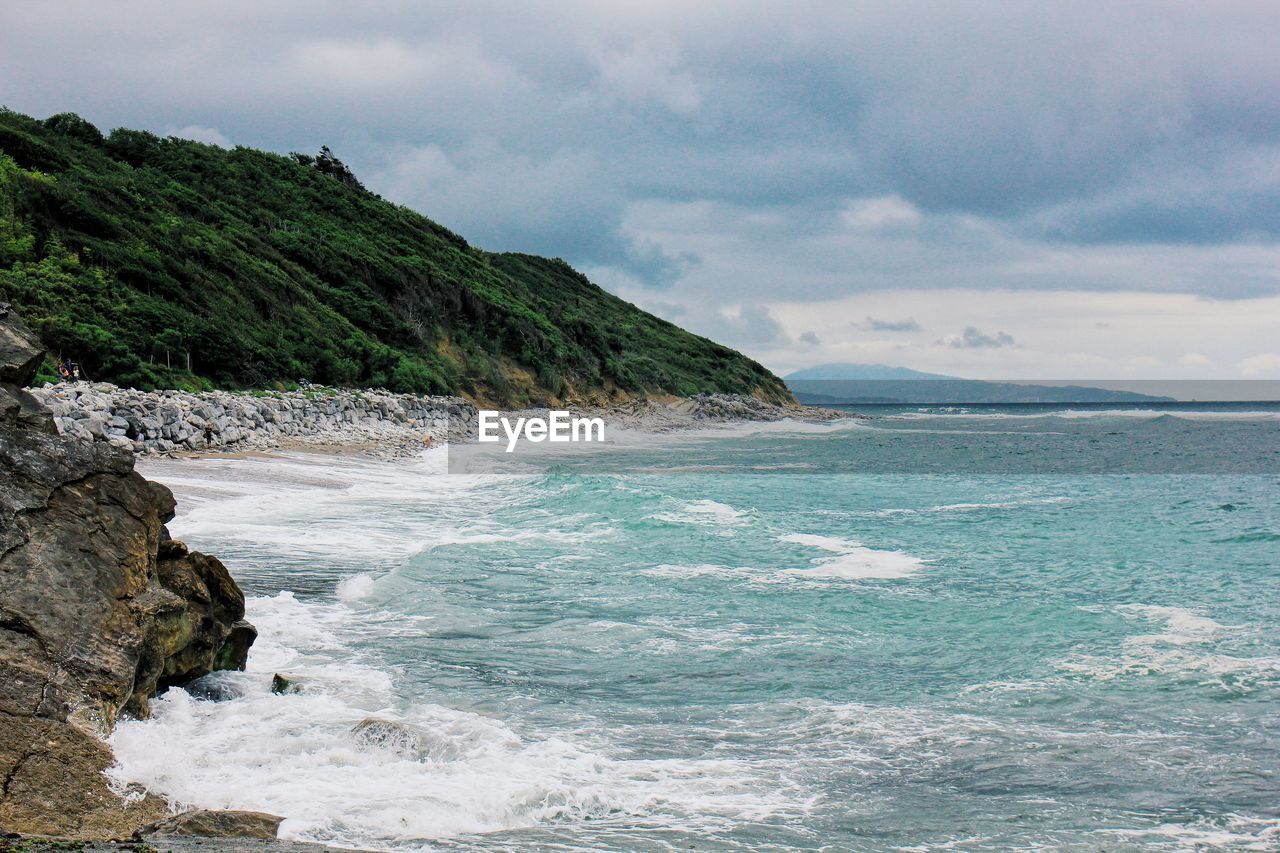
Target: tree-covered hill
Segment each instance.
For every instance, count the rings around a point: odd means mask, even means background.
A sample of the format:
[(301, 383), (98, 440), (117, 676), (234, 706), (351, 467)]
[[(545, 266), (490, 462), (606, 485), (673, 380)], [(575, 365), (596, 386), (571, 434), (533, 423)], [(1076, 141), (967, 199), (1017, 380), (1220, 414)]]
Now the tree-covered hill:
[(261, 387), (305, 378), (324, 384), (466, 394), (480, 401), (515, 405), (644, 393), (685, 395), (713, 391), (759, 394), (770, 400), (791, 399), (781, 380), (741, 354), (661, 320), (602, 290), (561, 260), (482, 251), (437, 223), (371, 193), (326, 149), (319, 155), (286, 157), (240, 147), (233, 150), (123, 128), (105, 135), (73, 113), (42, 120), (0, 110), (0, 298), (14, 304), (54, 354), (79, 361), (89, 378), (138, 387)]

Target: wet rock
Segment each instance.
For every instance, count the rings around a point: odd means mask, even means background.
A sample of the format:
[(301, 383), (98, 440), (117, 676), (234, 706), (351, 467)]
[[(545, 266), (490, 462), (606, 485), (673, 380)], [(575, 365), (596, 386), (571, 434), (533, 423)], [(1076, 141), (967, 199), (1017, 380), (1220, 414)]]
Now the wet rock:
[[(87, 838), (127, 834), (164, 805), (151, 796), (131, 805), (107, 788), (101, 771), (112, 763), (102, 739), (122, 712), (146, 716), (148, 698), (157, 691), (202, 675), (219, 666), (242, 667), (253, 628), (243, 621), (243, 596), (219, 561), (169, 545), (162, 556), (160, 543), (172, 540), (164, 526), (175, 510), (171, 492), (134, 472), (132, 452), (105, 442), (88, 443), (57, 435), (51, 414), (15, 385), (0, 383), (0, 778), (0, 826), (17, 831)], [(38, 345), (12, 312), (0, 310), (0, 377), (29, 381), (41, 356)], [(103, 423), (107, 417), (104, 406), (87, 408), (94, 422)]]
[(234, 838), (275, 839), (283, 817), (262, 812), (233, 810), (192, 810), (158, 821), (137, 831), (134, 837), (143, 840), (166, 836), (194, 836), (214, 838)]
[(429, 740), (426, 732), (418, 727), (395, 721), (373, 717), (368, 717), (356, 724), (351, 731), (353, 738), (357, 744), (365, 747), (388, 750), (409, 758), (419, 758), (428, 752)]
[(216, 702), (222, 702), (240, 698), (246, 694), (242, 680), (232, 680), (219, 673), (215, 672), (197, 679), (183, 687), (192, 697), (200, 700)]
[(127, 836), (139, 826), (162, 818), (168, 811), (166, 800), (146, 793), (126, 800), (110, 789), (104, 772), (115, 762), (110, 750), (100, 738), (62, 720), (0, 712), (0, 777), (5, 780), (0, 807), (0, 828), (31, 834), (105, 838)]
[(8, 302), (0, 302), (0, 383), (18, 386), (29, 385), (34, 378), (44, 355), (44, 349), (37, 335), (19, 321)]
[(273, 676), (271, 684), (271, 691), (276, 694), (283, 695), (283, 694), (301, 692), (301, 686), (296, 679), (276, 673)]

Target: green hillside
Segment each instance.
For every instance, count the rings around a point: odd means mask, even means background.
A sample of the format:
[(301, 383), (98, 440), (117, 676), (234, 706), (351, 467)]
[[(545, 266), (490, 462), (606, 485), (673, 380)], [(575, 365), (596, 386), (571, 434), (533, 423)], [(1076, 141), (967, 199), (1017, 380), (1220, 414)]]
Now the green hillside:
[(266, 387), (305, 378), (324, 384), (466, 394), (480, 401), (508, 404), (597, 399), (646, 393), (684, 395), (712, 391), (756, 393), (774, 401), (791, 399), (781, 380), (741, 354), (665, 322), (603, 291), (561, 260), (482, 251), (435, 222), (368, 192), (326, 148), (318, 157), (282, 156), (244, 148), (232, 150), (123, 128), (104, 135), (80, 117), (65, 113), (42, 121), (0, 110), (0, 298), (13, 303), (55, 354), (79, 360), (89, 378), (138, 387)]

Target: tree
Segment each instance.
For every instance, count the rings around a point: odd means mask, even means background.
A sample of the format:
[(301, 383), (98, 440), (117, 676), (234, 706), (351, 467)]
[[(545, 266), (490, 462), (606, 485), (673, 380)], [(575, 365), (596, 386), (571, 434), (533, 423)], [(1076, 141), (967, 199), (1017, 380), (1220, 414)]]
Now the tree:
[(50, 116), (43, 121), (44, 125), (54, 131), (92, 145), (101, 146), (104, 141), (103, 135), (97, 127), (74, 112), (65, 112)]
[[(163, 350), (166, 368), (172, 369), (171, 358), (171, 353), (183, 350), (185, 343), (185, 337), (180, 331), (170, 328), (166, 328), (156, 336), (153, 351), (158, 352)], [(188, 368), (189, 366), (189, 353), (188, 355)]]
[(368, 192), (354, 174), (331, 150), (327, 145), (323, 145), (315, 157), (297, 153), (291, 155), (296, 161), (361, 192)]

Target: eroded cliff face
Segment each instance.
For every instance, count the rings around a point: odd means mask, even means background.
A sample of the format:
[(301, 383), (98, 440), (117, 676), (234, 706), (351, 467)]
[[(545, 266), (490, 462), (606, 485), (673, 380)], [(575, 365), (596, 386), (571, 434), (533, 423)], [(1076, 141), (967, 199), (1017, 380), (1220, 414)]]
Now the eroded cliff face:
[(175, 510), (171, 492), (134, 472), (132, 453), (104, 443), (86, 443), (58, 436), (51, 414), (25, 391), (43, 354), (39, 343), (7, 306), (0, 303), (0, 829), (84, 837), (122, 836), (164, 814), (165, 804), (153, 796), (124, 798), (109, 788), (102, 772), (113, 760), (103, 740), (121, 713), (146, 717), (150, 696), (216, 669), (241, 668), (256, 632), (245, 620), (243, 595), (218, 559), (190, 551), (164, 528)]

